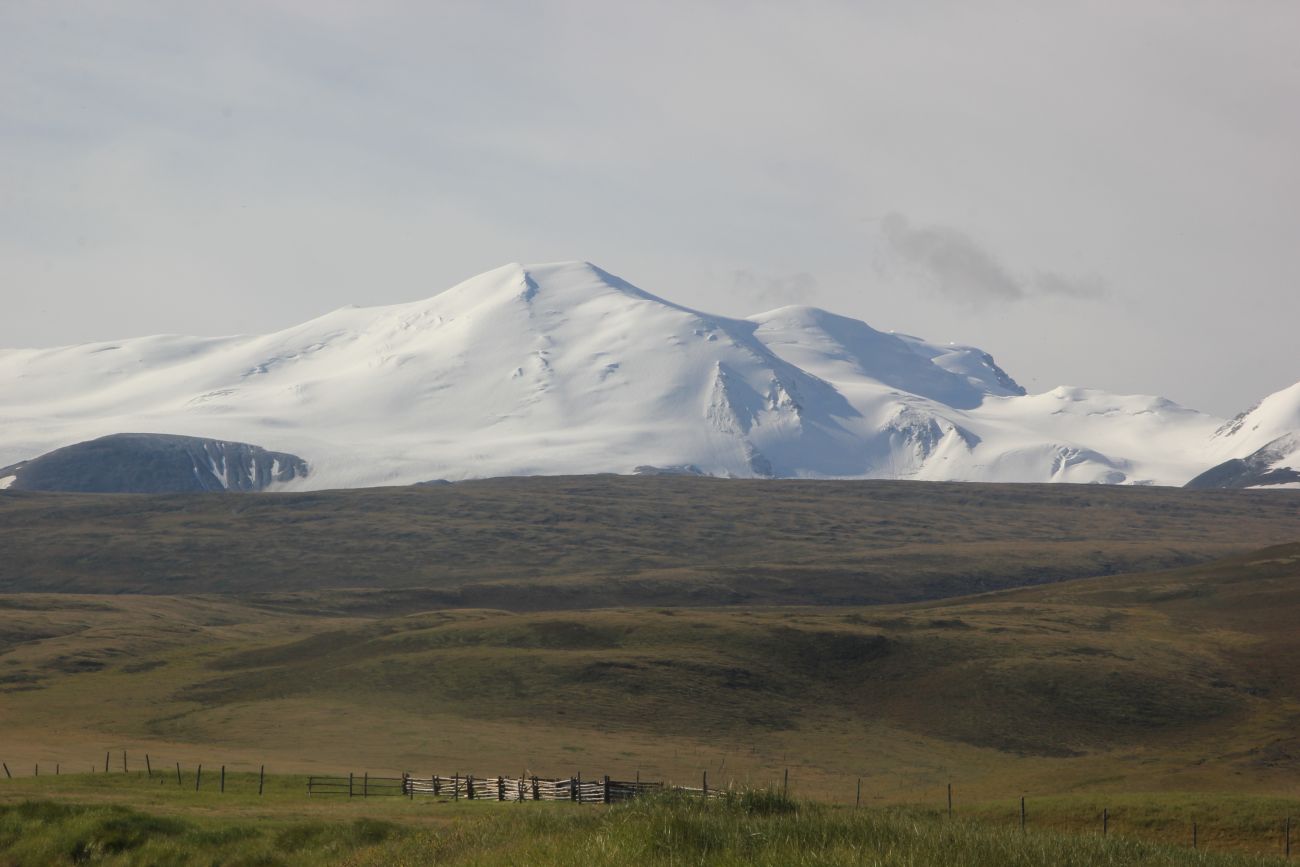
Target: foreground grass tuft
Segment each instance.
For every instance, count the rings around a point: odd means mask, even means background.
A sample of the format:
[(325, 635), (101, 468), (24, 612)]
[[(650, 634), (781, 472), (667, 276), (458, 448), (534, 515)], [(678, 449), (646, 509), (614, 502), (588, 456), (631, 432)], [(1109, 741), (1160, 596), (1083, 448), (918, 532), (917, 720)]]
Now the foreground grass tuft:
[(913, 865), (917, 867), (1012, 867), (1042, 865), (1126, 867), (1130, 865), (1258, 865), (1271, 862), (1248, 856), (1216, 855), (1143, 842), (1047, 832), (1026, 833), (969, 821), (947, 821), (936, 814), (897, 810), (853, 812), (817, 804), (792, 802), (770, 792), (707, 802), (671, 797), (585, 814), (536, 815), (505, 812), (458, 831), (458, 846), (453, 850), (421, 836), (398, 842), (381, 852), (359, 853), (349, 864), (361, 865), (426, 863), (430, 846), (449, 862), (468, 865), (533, 864), (772, 865)]
[(972, 821), (949, 821), (936, 814), (902, 810), (851, 811), (788, 799), (776, 791), (758, 791), (708, 801), (672, 795), (609, 808), (545, 804), (454, 811), (442, 828), (417, 830), (372, 818), (336, 823), (313, 821), (255, 823), (247, 819), (161, 817), (120, 806), (91, 806), (32, 801), (0, 807), (0, 865), (237, 865), (269, 867), (330, 863), (367, 867), (375, 865), (637, 864), (664, 865), (902, 865), (906, 867), (1012, 867), (1040, 865), (1127, 867), (1131, 865), (1232, 867), (1284, 862), (1237, 855), (1220, 855), (1132, 840), (1045, 831), (1022, 832)]

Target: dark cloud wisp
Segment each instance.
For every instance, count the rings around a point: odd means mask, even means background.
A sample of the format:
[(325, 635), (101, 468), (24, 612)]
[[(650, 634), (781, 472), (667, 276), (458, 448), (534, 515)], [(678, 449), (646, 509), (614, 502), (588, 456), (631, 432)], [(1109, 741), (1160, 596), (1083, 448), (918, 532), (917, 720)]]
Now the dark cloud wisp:
[(991, 251), (968, 234), (953, 227), (937, 225), (916, 226), (900, 213), (891, 213), (882, 220), (881, 229), (885, 247), (885, 266), (923, 283), (940, 295), (974, 307), (1010, 303), (1035, 295), (1085, 299), (1103, 297), (1108, 292), (1105, 282), (1097, 276), (1078, 278), (1041, 270), (1022, 277), (1006, 265)]

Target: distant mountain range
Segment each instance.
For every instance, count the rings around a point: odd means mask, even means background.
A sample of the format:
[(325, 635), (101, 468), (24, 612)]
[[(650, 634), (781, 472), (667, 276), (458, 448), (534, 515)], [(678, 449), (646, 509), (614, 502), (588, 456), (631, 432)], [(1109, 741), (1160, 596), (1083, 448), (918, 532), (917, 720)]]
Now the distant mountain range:
[(658, 298), (586, 262), (498, 268), (423, 301), (378, 308), (345, 308), (271, 335), (212, 338), (165, 335), (41, 350), (0, 350), (0, 467), (0, 488), (96, 490), (255, 490), (374, 486), (504, 475), (614, 473), (689, 473), (743, 477), (879, 478), (1300, 488), (1300, 382), (1229, 421), (1156, 398), (1065, 386), (1031, 396), (980, 348), (934, 344), (812, 307), (786, 307), (740, 320), (710, 315)]

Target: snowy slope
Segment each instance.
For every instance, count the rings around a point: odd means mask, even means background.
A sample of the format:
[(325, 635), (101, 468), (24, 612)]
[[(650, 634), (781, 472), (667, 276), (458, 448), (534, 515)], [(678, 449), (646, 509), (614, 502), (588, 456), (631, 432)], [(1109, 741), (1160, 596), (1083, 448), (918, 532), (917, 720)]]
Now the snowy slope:
[(1292, 386), (1275, 393), (1220, 427), (1212, 437), (1209, 454), (1222, 462), (1191, 481), (1188, 486), (1271, 487), (1300, 487), (1300, 382)]
[(716, 475), (901, 478), (1181, 484), (1217, 461), (1208, 459), (1224, 421), (1156, 398), (1065, 388), (1030, 396), (979, 348), (934, 345), (810, 307), (789, 307), (741, 320), (708, 315), (655, 297), (587, 263), (500, 267), (424, 301), (369, 309), (345, 308), (271, 335), (216, 338), (161, 336), (44, 350), (0, 350), (0, 467), (55, 448), (121, 431), (148, 431), (250, 443), (305, 458), (312, 471), (288, 487), (340, 487), (517, 474), (631, 472), (638, 467), (692, 467)]
[(1254, 406), (1223, 425), (1212, 437), (1211, 453), (1225, 457), (1242, 457), (1268, 445), (1279, 438), (1289, 434), (1300, 432), (1300, 382), (1268, 396)]

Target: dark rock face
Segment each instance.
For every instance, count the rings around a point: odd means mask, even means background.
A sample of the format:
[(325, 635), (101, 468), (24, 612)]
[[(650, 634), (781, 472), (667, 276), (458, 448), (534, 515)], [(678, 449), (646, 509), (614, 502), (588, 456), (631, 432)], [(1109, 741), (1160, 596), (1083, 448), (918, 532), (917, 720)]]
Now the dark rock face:
[(1300, 444), (1300, 435), (1290, 434), (1273, 441), (1245, 458), (1230, 459), (1206, 471), (1189, 481), (1184, 487), (1191, 489), (1236, 488), (1258, 487), (1300, 482), (1300, 471), (1292, 467), (1278, 465), (1286, 455), (1293, 452)]
[(155, 493), (221, 491), (259, 491), (276, 482), (285, 482), (308, 475), (308, 464), (296, 455), (268, 451), (252, 444), (166, 434), (120, 433), (61, 448), (31, 460), (0, 469), (0, 480), (13, 475), (14, 479), (8, 486), (11, 490), (117, 493)]

